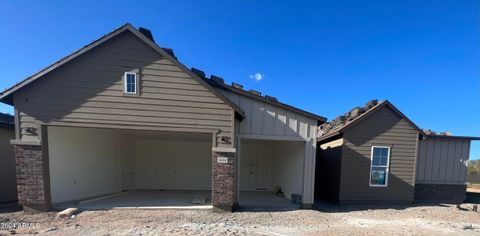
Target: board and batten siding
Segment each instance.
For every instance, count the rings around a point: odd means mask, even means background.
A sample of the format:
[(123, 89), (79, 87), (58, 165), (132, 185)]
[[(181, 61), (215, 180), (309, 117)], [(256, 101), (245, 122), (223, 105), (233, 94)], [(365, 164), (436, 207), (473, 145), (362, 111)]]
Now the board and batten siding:
[(300, 138), (304, 140), (308, 140), (314, 138), (316, 134), (316, 130), (317, 120), (309, 118), (294, 112), (276, 106), (225, 90), (219, 90), (225, 95), (234, 103), (240, 107), (245, 113), (245, 119), (239, 123), (239, 127), (238, 134), (245, 136), (268, 136), (273, 138), (276, 137), (279, 139), (283, 137), (287, 139), (293, 137)]
[(313, 204), (314, 200), (315, 157), (316, 155), (316, 141), (315, 143), (317, 120), (299, 114), (268, 103), (253, 99), (249, 97), (221, 89), (219, 91), (228, 97), (232, 102), (240, 107), (245, 112), (245, 118), (237, 124), (236, 130), (239, 138), (248, 139), (258, 139), (292, 141), (305, 141), (305, 153), (303, 177), (303, 190), (302, 199), (304, 204)]
[[(157, 130), (203, 132), (212, 133), (219, 130), (222, 136), (233, 137), (234, 113), (232, 108), (207, 88), (189, 75), (171, 61), (163, 57), (153, 49), (130, 32), (126, 31), (111, 39), (47, 74), (38, 80), (23, 88), (21, 93), (15, 93), (14, 104), (18, 112), (18, 118), (23, 135), (22, 139), (27, 140), (32, 138), (23, 131), (26, 127), (37, 127), (39, 123), (56, 126), (88, 127), (97, 128), (113, 128), (147, 130)], [(140, 83), (138, 96), (127, 96), (123, 94), (124, 87), (123, 80), (124, 72), (134, 72), (138, 74)]]
[[(417, 154), (418, 131), (393, 111), (389, 107), (385, 106), (358, 123), (350, 129), (345, 131), (343, 135), (344, 141), (342, 152), (342, 167), (339, 202), (362, 201), (381, 201), (404, 202), (412, 202), (414, 198), (415, 168), (415, 162)], [(372, 146), (390, 146), (390, 158), (388, 182), (388, 187), (370, 187), (369, 184), (371, 160), (371, 150)]]
[(419, 146), (419, 157), (417, 163), (417, 172), (416, 183), (429, 184), (465, 184), (466, 182), (468, 159), (469, 161), (470, 140), (450, 137), (444, 138), (428, 138), (420, 141)]

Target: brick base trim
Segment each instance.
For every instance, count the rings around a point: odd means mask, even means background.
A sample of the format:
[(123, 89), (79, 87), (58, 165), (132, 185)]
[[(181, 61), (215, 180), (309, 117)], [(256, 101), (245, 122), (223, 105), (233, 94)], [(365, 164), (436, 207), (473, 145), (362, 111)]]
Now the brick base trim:
[(302, 204), (301, 207), (303, 209), (313, 209), (313, 204)]
[(23, 206), (26, 211), (46, 211), (50, 209), (51, 205), (49, 181), (49, 175), (48, 160), (42, 151), (42, 146), (38, 145), (14, 145), (15, 157), (16, 165), (17, 185), (18, 200), (19, 204)]
[[(234, 204), (236, 201), (235, 174), (236, 165), (235, 156), (235, 152), (227, 152), (213, 151), (212, 160), (212, 203), (215, 211), (220, 212), (226, 211), (230, 212), (233, 210)], [(227, 158), (227, 163), (223, 163), (219, 162), (219, 158), (225, 160), (222, 158)]]
[(457, 184), (459, 185), (451, 184), (415, 184), (415, 201), (443, 202), (454, 203), (462, 203), (466, 198), (466, 185)]

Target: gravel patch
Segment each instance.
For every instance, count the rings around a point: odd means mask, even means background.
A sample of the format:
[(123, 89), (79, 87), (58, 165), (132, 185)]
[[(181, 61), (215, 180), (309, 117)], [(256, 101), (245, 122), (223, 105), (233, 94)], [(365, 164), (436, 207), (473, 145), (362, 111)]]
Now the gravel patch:
[[(425, 206), (419, 205), (403, 206), (385, 206), (380, 208), (366, 205), (342, 206), (323, 205), (318, 207), (319, 210), (302, 210), (270, 212), (256, 212), (214, 213), (210, 211), (202, 210), (125, 210), (84, 211), (72, 218), (61, 219), (56, 216), (56, 212), (33, 214), (18, 212), (0, 213), (0, 231), (0, 235), (21, 234), (54, 235), (200, 235), (369, 235), (373, 234), (382, 235), (480, 235), (480, 213), (471, 211), (472, 204), (462, 204), (463, 210), (458, 208), (454, 205), (445, 205)], [(4, 223), (25, 223), (15, 228), (1, 229)]]

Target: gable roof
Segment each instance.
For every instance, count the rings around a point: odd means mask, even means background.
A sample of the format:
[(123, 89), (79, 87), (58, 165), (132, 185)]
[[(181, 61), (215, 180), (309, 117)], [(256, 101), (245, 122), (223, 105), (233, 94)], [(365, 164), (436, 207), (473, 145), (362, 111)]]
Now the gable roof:
[(32, 82), (40, 78), (44, 75), (54, 70), (68, 62), (87, 52), (120, 34), (126, 31), (128, 31), (132, 33), (149, 46), (164, 57), (172, 62), (190, 76), (208, 89), (228, 105), (233, 108), (238, 115), (240, 119), (244, 117), (244, 113), (242, 109), (231, 101), (224, 95), (215, 89), (209, 84), (182, 64), (170, 53), (166, 51), (131, 25), (130, 23), (127, 23), (122, 26), (105, 35), (89, 44), (86, 45), (78, 50), (54, 63), (20, 82), (0, 93), (0, 102), (7, 103), (5, 104), (13, 105), (13, 94), (20, 89)]
[[(363, 120), (380, 110), (384, 107), (388, 107), (397, 115), (403, 119), (419, 132), (421, 135), (425, 136), (425, 132), (421, 129), (406, 116), (397, 108), (391, 103), (387, 100), (382, 101), (378, 103), (376, 100), (368, 102), (366, 107), (362, 108), (354, 108), (352, 111), (356, 109), (364, 110), (364, 112), (349, 119), (343, 122), (338, 122), (338, 124), (333, 124), (336, 120), (328, 122), (323, 125), (319, 127), (319, 132), (317, 132), (317, 141), (321, 141), (332, 137), (340, 134), (355, 126), (359, 122)], [(336, 118), (340, 120), (347, 117)], [(326, 128), (326, 127), (330, 126), (330, 129)]]
[(255, 100), (269, 104), (280, 108), (294, 112), (321, 122), (323, 123), (327, 120), (325, 117), (314, 114), (278, 101), (276, 98), (269, 96), (261, 96), (261, 93), (256, 91), (246, 91), (240, 88), (244, 86), (232, 86), (224, 83), (222, 78), (215, 76), (213, 76), (209, 79), (203, 76), (204, 80), (211, 84), (213, 86), (217, 88), (225, 90), (241, 95), (251, 98)]

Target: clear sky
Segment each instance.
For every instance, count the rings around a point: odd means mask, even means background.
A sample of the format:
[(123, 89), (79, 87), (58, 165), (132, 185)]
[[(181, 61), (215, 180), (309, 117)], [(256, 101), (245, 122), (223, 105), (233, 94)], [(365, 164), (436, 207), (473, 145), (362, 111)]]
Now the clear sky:
[[(178, 58), (187, 66), (200, 68), (208, 74), (223, 76), (228, 83), (234, 81), (244, 84), (247, 89), (252, 88), (277, 97), (281, 101), (324, 116), (330, 119), (373, 98), (389, 100), (421, 127), (441, 131), (448, 130), (457, 135), (480, 136), (480, 0), (385, 1), (188, 1), (96, 1), (1, 1), (0, 6), (0, 63), (3, 75), (0, 81), (0, 89), (7, 88), (30, 75), (127, 22), (151, 29), (159, 46), (173, 48)], [(471, 159), (480, 159), (480, 142), (473, 143)], [(0, 111), (12, 113), (12, 107), (0, 104)]]

